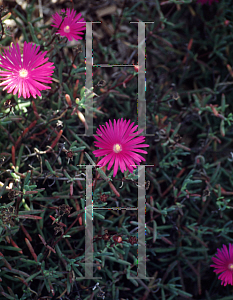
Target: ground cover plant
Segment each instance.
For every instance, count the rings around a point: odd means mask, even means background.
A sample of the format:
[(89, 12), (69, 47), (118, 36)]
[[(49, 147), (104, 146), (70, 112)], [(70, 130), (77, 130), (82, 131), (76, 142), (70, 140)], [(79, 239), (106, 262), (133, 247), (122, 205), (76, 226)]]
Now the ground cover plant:
[[(216, 1), (169, 0), (69, 1), (9, 1), (1, 1), (0, 36), (0, 279), (0, 299), (131, 299), (135, 300), (232, 299), (233, 287), (233, 237), (232, 206), (233, 186), (232, 173), (233, 154), (232, 135), (233, 35), (232, 31), (233, 9), (230, 0)], [(142, 75), (146, 77), (145, 86), (146, 120), (140, 118), (140, 79)], [(140, 26), (145, 23), (145, 70), (138, 50)], [(145, 257), (140, 256), (141, 224), (145, 217), (143, 230)], [(143, 215), (140, 210), (140, 190), (145, 191)], [(146, 128), (140, 126), (145, 120)]]

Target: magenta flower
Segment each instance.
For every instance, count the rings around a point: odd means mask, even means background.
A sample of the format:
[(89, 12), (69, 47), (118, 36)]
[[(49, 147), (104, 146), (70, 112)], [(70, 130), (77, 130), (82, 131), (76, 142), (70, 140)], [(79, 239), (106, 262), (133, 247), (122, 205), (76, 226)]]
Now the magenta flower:
[(95, 146), (101, 148), (101, 149), (93, 151), (94, 157), (105, 156), (99, 161), (98, 166), (104, 167), (108, 162), (108, 171), (114, 163), (114, 171), (113, 176), (115, 177), (119, 165), (122, 172), (126, 171), (127, 168), (132, 174), (134, 168), (136, 168), (135, 164), (139, 164), (140, 162), (146, 160), (141, 156), (135, 152), (143, 153), (147, 154), (147, 152), (138, 148), (150, 147), (146, 144), (141, 143), (145, 141), (145, 137), (141, 136), (135, 138), (135, 136), (143, 131), (143, 130), (134, 133), (134, 132), (138, 126), (136, 124), (133, 128), (134, 122), (130, 124), (130, 119), (128, 122), (122, 119), (115, 120), (113, 125), (110, 119), (108, 124), (106, 121), (106, 125), (100, 125), (100, 129), (97, 129), (97, 134), (95, 137), (98, 141), (94, 142)]
[(225, 285), (229, 284), (233, 285), (233, 244), (229, 244), (229, 253), (226, 245), (223, 245), (223, 247), (221, 250), (217, 249), (217, 255), (216, 253), (217, 259), (216, 257), (212, 257), (212, 259), (215, 264), (211, 265), (211, 267), (217, 268), (213, 271), (217, 274), (222, 273), (218, 278), (218, 279), (222, 280), (221, 285), (227, 286)]
[(207, 2), (210, 6), (213, 2), (218, 2), (218, 0), (197, 0), (197, 3), (201, 3), (203, 6), (203, 4), (207, 4)]
[(54, 68), (53, 63), (47, 62), (49, 58), (44, 58), (47, 52), (39, 53), (40, 46), (37, 47), (31, 43), (24, 42), (23, 55), (21, 55), (19, 45), (17, 42), (16, 48), (13, 44), (9, 49), (4, 51), (4, 55), (0, 55), (0, 67), (6, 70), (0, 70), (0, 79), (4, 81), (0, 83), (0, 86), (6, 86), (2, 89), (7, 91), (9, 93), (13, 92), (14, 96), (18, 91), (18, 96), (19, 98), (22, 94), (24, 98), (32, 96), (36, 99), (36, 95), (42, 96), (40, 92), (42, 90), (50, 89), (50, 87), (43, 84), (41, 82), (49, 83), (53, 82), (51, 77)]
[[(80, 13), (76, 15), (76, 11), (72, 9), (73, 10), (71, 10), (67, 8), (66, 11), (66, 16), (62, 23), (62, 18), (60, 14), (58, 13), (54, 13), (56, 14), (52, 15), (53, 21), (51, 21), (55, 24), (50, 25), (59, 29), (57, 33), (61, 35), (62, 36), (66, 36), (69, 41), (82, 39), (83, 38), (79, 35), (85, 34), (81, 31), (85, 30), (86, 27), (84, 18), (81, 18), (81, 13)], [(65, 10), (60, 11), (65, 13)]]

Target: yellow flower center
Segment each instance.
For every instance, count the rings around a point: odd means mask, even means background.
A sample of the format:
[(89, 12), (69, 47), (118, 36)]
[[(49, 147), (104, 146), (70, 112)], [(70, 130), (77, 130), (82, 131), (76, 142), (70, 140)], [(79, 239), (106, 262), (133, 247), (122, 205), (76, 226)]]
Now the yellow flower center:
[(69, 33), (70, 31), (70, 27), (68, 25), (64, 27), (64, 32)]
[(22, 78), (24, 78), (28, 76), (28, 71), (25, 69), (21, 69), (19, 72), (19, 76)]
[(122, 148), (120, 144), (115, 144), (113, 147), (113, 151), (116, 153), (120, 153), (118, 152), (122, 151)]
[(233, 269), (233, 264), (231, 262), (228, 266), (228, 269), (232, 271)]

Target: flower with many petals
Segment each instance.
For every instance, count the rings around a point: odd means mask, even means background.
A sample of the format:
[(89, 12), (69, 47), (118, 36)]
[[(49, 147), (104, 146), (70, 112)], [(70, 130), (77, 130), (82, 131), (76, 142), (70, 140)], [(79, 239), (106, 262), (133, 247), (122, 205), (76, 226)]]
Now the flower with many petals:
[(126, 171), (127, 169), (132, 173), (134, 168), (136, 168), (136, 163), (138, 166), (140, 162), (145, 160), (142, 156), (135, 152), (143, 153), (148, 154), (145, 150), (138, 149), (150, 146), (146, 144), (142, 144), (145, 140), (144, 136), (135, 137), (144, 130), (139, 130), (138, 132), (134, 132), (138, 126), (134, 126), (134, 122), (130, 124), (130, 119), (128, 122), (122, 119), (114, 120), (113, 125), (110, 119), (104, 126), (100, 125), (100, 128), (96, 131), (98, 135), (94, 137), (98, 140), (94, 142), (95, 146), (101, 148), (101, 149), (93, 151), (93, 153), (96, 157), (105, 156), (99, 161), (98, 166), (104, 167), (108, 163), (108, 170), (114, 165), (114, 171), (113, 176), (115, 177), (119, 165), (122, 172)]
[(40, 46), (37, 47), (31, 43), (24, 42), (23, 55), (21, 55), (20, 50), (18, 42), (15, 48), (14, 44), (0, 56), (0, 67), (6, 70), (0, 70), (0, 80), (4, 80), (0, 84), (0, 86), (6, 86), (2, 89), (7, 91), (9, 93), (13, 92), (14, 96), (18, 91), (18, 97), (22, 96), (25, 98), (32, 96), (36, 99), (36, 95), (41, 96), (40, 91), (50, 89), (50, 87), (41, 83), (51, 83), (52, 81), (51, 74), (52, 76), (54, 67), (53, 63), (47, 62), (49, 58), (44, 58), (47, 52), (39, 52)]
[(221, 273), (218, 278), (218, 279), (222, 280), (221, 285), (227, 286), (225, 285), (229, 284), (233, 285), (233, 244), (229, 244), (229, 252), (226, 245), (223, 245), (223, 247), (220, 251), (220, 249), (217, 249), (217, 252), (216, 257), (212, 257), (212, 259), (215, 264), (214, 264), (210, 266), (215, 268), (214, 272), (217, 274)]
[[(73, 9), (71, 10), (67, 8), (66, 11), (66, 15), (63, 20), (61, 15), (58, 13), (56, 13), (52, 16), (53, 20), (51, 26), (58, 28), (59, 28), (57, 33), (61, 35), (62, 36), (66, 36), (69, 41), (82, 39), (83, 38), (79, 35), (85, 34), (81, 31), (84, 31), (86, 27), (86, 23), (84, 19), (85, 18), (81, 18), (81, 12), (76, 15), (76, 11)], [(64, 10), (61, 11), (64, 12)]]

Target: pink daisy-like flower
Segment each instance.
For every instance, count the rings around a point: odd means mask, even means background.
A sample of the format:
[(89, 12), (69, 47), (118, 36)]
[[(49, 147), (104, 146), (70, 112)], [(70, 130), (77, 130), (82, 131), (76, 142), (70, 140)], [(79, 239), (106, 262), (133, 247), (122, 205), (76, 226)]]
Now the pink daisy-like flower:
[(223, 245), (223, 247), (220, 251), (220, 249), (217, 249), (217, 255), (216, 253), (217, 259), (216, 257), (212, 257), (212, 259), (215, 264), (211, 265), (211, 267), (217, 268), (213, 271), (217, 274), (222, 273), (218, 278), (218, 279), (222, 280), (221, 285), (227, 286), (225, 285), (229, 284), (233, 285), (233, 244), (229, 244), (229, 252), (226, 245)]
[(203, 4), (207, 4), (207, 2), (210, 6), (213, 2), (218, 2), (218, 0), (197, 0), (197, 3), (201, 3), (203, 6)]
[(126, 171), (127, 168), (132, 174), (134, 168), (142, 161), (146, 160), (140, 155), (135, 152), (143, 153), (147, 154), (147, 152), (138, 148), (150, 147), (146, 144), (142, 144), (145, 140), (145, 136), (139, 136), (135, 138), (135, 136), (142, 132), (144, 130), (140, 130), (134, 133), (134, 132), (138, 126), (134, 126), (134, 122), (130, 124), (130, 119), (128, 122), (122, 119), (114, 120), (113, 125), (110, 119), (104, 126), (100, 125), (100, 128), (96, 131), (98, 135), (94, 137), (98, 140), (94, 142), (95, 146), (101, 148), (101, 149), (93, 151), (94, 157), (106, 156), (99, 161), (98, 166), (105, 166), (108, 162), (108, 171), (114, 163), (114, 171), (113, 176), (115, 177), (119, 165), (122, 172)]
[(51, 77), (54, 68), (53, 63), (47, 62), (49, 58), (44, 58), (47, 52), (39, 52), (40, 46), (37, 47), (31, 43), (24, 42), (23, 55), (21, 55), (19, 45), (17, 42), (16, 48), (13, 44), (9, 49), (10, 50), (5, 50), (3, 55), (0, 55), (0, 67), (6, 70), (0, 70), (0, 79), (4, 81), (0, 83), (0, 86), (6, 86), (2, 89), (7, 91), (9, 93), (13, 92), (14, 96), (18, 91), (18, 96), (19, 98), (22, 94), (24, 98), (32, 96), (36, 99), (36, 95), (41, 96), (40, 90), (50, 89), (50, 87), (43, 84), (41, 82), (49, 83), (53, 82)]
[[(54, 13), (56, 14), (52, 15), (53, 21), (51, 22), (55, 23), (50, 25), (59, 29), (57, 33), (61, 35), (62, 36), (66, 36), (69, 41), (82, 39), (83, 38), (79, 35), (85, 34), (81, 31), (85, 30), (86, 26), (84, 18), (81, 18), (81, 13), (80, 13), (76, 15), (76, 11), (73, 9), (71, 10), (67, 8), (66, 11), (66, 16), (62, 23), (62, 18), (60, 14), (58, 13)], [(64, 10), (60, 11), (64, 13)]]

